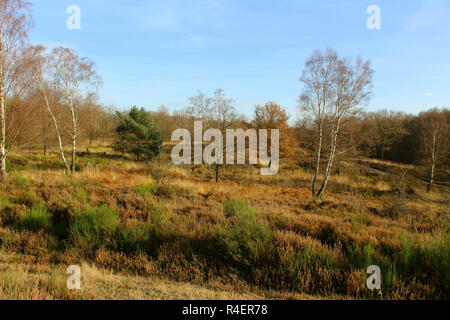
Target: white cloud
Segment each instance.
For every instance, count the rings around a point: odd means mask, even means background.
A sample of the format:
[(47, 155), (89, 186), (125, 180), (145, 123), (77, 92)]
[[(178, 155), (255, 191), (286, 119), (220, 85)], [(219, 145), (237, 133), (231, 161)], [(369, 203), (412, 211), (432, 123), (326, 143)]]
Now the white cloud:
[(426, 93), (427, 98), (428, 97), (430, 97), (434, 94), (432, 93)]

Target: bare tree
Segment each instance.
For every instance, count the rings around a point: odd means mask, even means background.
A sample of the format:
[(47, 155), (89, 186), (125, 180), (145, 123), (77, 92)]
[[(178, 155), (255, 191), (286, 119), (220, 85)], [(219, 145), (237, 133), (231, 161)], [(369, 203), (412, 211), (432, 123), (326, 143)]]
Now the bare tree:
[(189, 105), (187, 108), (188, 113), (192, 115), (195, 119), (202, 120), (203, 130), (208, 126), (208, 122), (210, 122), (213, 116), (213, 105), (214, 99), (206, 96), (206, 95), (199, 91), (197, 96), (189, 98)]
[(316, 196), (318, 198), (322, 195), (327, 185), (333, 162), (336, 152), (339, 133), (344, 120), (357, 114), (360, 110), (358, 107), (368, 102), (371, 96), (371, 88), (373, 73), (370, 60), (364, 61), (359, 57), (354, 64), (345, 59), (339, 59), (336, 65), (335, 74), (333, 78), (335, 89), (335, 96), (332, 105), (332, 119), (330, 135), (330, 150), (322, 184)]
[(376, 112), (368, 115), (372, 119), (375, 125), (375, 132), (372, 133), (371, 137), (375, 145), (377, 153), (376, 155), (382, 159), (380, 160), (384, 160), (385, 158), (386, 151), (390, 151), (395, 140), (403, 133), (402, 120), (404, 119), (405, 115), (399, 112), (396, 112), (384, 110), (381, 110)]
[[(293, 129), (288, 125), (289, 117), (286, 110), (274, 102), (269, 102), (264, 105), (256, 105), (254, 111), (252, 123), (252, 127), (257, 130), (264, 129), (278, 129), (280, 138), (279, 146), (281, 155), (286, 158), (292, 158), (297, 154), (298, 142), (295, 137)], [(271, 141), (270, 136), (270, 130), (268, 133), (268, 141)], [(271, 149), (268, 145), (269, 151)]]
[(6, 122), (8, 102), (8, 97), (14, 94), (14, 92), (21, 83), (20, 76), (22, 65), (20, 57), (27, 39), (27, 33), (31, 25), (31, 17), (29, 14), (30, 3), (22, 0), (2, 0), (0, 3), (0, 67), (0, 135), (0, 180), (4, 182), (7, 178), (6, 165), (7, 150), (6, 149), (7, 137)]
[(99, 104), (99, 98), (97, 94), (91, 93), (84, 97), (80, 103), (80, 116), (79, 120), (81, 123), (79, 132), (83, 138), (87, 138), (89, 142), (89, 146), (91, 146), (93, 141), (97, 140), (101, 134), (101, 127), (100, 127), (103, 115), (104, 115), (103, 107)]
[(448, 121), (448, 110), (447, 115), (445, 110), (440, 111), (437, 109), (433, 109), (422, 113), (420, 115), (423, 138), (423, 145), (425, 157), (429, 164), (429, 173), (427, 191), (431, 192), (435, 177), (436, 166), (440, 160), (445, 158), (448, 154), (448, 132), (449, 126)]
[[(344, 121), (355, 116), (360, 111), (358, 107), (368, 101), (370, 97), (370, 91), (373, 72), (370, 62), (358, 58), (354, 64), (346, 59), (340, 59), (334, 49), (327, 49), (325, 55), (316, 50), (311, 57), (307, 60), (301, 80), (304, 86), (303, 93), (300, 98), (300, 107), (302, 111), (312, 118), (317, 128), (317, 134), (315, 166), (315, 171), (312, 183), (312, 194), (314, 198), (321, 196), (326, 188), (336, 153), (338, 138)], [(323, 180), (319, 190), (316, 194), (316, 185), (319, 174), (323, 140), (325, 129), (329, 132), (329, 152)]]
[(154, 112), (152, 112), (152, 115), (153, 119), (157, 125), (161, 132), (163, 141), (167, 141), (171, 139), (172, 132), (177, 129), (175, 121), (173, 121), (173, 117), (170, 113), (168, 109), (163, 105), (162, 105)]
[(71, 134), (72, 138), (72, 174), (75, 173), (76, 163), (76, 153), (78, 130), (78, 112), (79, 102), (82, 98), (83, 94), (87, 93), (90, 89), (98, 87), (102, 81), (95, 69), (95, 63), (87, 58), (80, 58), (73, 50), (66, 48), (60, 47), (52, 50), (51, 56), (53, 72), (57, 86), (65, 92), (65, 104), (70, 110), (72, 121), (72, 130)]
[(66, 169), (66, 173), (69, 174), (71, 170), (65, 155), (61, 132), (57, 119), (53, 110), (53, 105), (55, 104), (55, 100), (56, 90), (53, 90), (53, 97), (48, 93), (51, 91), (50, 86), (50, 81), (48, 78), (50, 70), (49, 61), (50, 63), (49, 57), (45, 53), (45, 48), (41, 46), (36, 47), (35, 62), (36, 73), (39, 85), (39, 88), (42, 93), (44, 100), (45, 106), (52, 119), (56, 132), (61, 156), (64, 163)]
[(300, 80), (303, 85), (303, 92), (299, 99), (300, 105), (300, 110), (312, 118), (316, 127), (316, 137), (317, 141), (315, 145), (316, 154), (315, 159), (315, 171), (312, 183), (312, 196), (316, 197), (316, 185), (320, 167), (320, 162), (322, 150), (325, 120), (333, 99), (335, 93), (335, 89), (333, 81), (335, 74), (336, 65), (338, 57), (337, 52), (332, 49), (328, 49), (324, 55), (319, 50), (315, 50), (311, 57), (305, 62), (305, 69)]
[[(223, 89), (217, 89), (214, 94), (214, 96), (212, 99), (212, 112), (213, 120), (217, 126), (217, 129), (224, 135), (226, 129), (230, 127), (237, 117), (235, 109), (233, 105), (233, 99), (226, 98)], [(215, 173), (215, 179), (217, 184), (219, 177), (219, 164), (216, 160)], [(215, 157), (218, 159), (221, 157)], [(220, 151), (223, 153), (223, 150)]]

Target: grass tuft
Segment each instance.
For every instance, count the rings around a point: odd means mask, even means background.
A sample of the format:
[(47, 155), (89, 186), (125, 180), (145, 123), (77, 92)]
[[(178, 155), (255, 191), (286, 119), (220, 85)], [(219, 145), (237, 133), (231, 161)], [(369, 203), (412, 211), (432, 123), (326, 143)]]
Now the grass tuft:
[(250, 205), (243, 206), (240, 200), (235, 199), (223, 204), (225, 212), (227, 210), (236, 214), (235, 219), (229, 222), (227, 226), (219, 231), (219, 241), (224, 249), (226, 254), (236, 263), (246, 268), (250, 268), (261, 265), (268, 262), (274, 258), (275, 249), (274, 242), (274, 236), (268, 225), (258, 220), (255, 214), (255, 210)]
[(71, 221), (69, 229), (69, 236), (75, 245), (82, 247), (95, 247), (99, 246), (113, 234), (118, 224), (119, 219), (117, 213), (105, 205), (97, 208), (92, 208), (82, 211), (76, 211), (74, 216)]
[(135, 188), (135, 194), (138, 196), (146, 197), (147, 196), (156, 194), (158, 190), (158, 186), (157, 185), (153, 183), (149, 183), (149, 184), (142, 185)]
[(33, 206), (32, 209), (27, 210), (26, 214), (17, 221), (16, 225), (19, 230), (27, 230), (37, 232), (35, 231), (42, 230), (48, 231), (51, 229), (52, 225), (51, 219), (51, 215), (48, 210), (43, 204), (38, 204), (40, 205)]

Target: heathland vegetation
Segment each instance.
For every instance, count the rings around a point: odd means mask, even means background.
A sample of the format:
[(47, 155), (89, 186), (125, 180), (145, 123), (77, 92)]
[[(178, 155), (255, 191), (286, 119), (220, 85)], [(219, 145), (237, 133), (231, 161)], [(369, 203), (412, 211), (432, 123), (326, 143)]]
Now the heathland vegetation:
[[(362, 107), (371, 98), (371, 61), (342, 59), (335, 50), (315, 51), (306, 62), (299, 89), (299, 111), (296, 123), (276, 101), (255, 106), (252, 116), (239, 115), (232, 100), (220, 88), (210, 97), (200, 92), (189, 100), (186, 107), (170, 112), (164, 107), (151, 110), (134, 107), (124, 112), (102, 105), (96, 93), (101, 80), (92, 61), (67, 48), (56, 48), (49, 52), (41, 46), (30, 46), (26, 40), (30, 17), (27, 3), (20, 0), (1, 1), (0, 103), (0, 299), (181, 298), (282, 298), (449, 299), (450, 244), (449, 137), (450, 112), (447, 108), (429, 110), (416, 115), (390, 111), (365, 112)], [(212, 164), (174, 165), (171, 160), (172, 131), (184, 127), (193, 135), (195, 120), (202, 120), (203, 129), (279, 129), (280, 165), (278, 175), (260, 176), (261, 163), (250, 165)], [(366, 270), (369, 265), (379, 265), (382, 273), (382, 289), (376, 292), (366, 289)], [(65, 271), (69, 265), (81, 266), (82, 290), (68, 290)]]

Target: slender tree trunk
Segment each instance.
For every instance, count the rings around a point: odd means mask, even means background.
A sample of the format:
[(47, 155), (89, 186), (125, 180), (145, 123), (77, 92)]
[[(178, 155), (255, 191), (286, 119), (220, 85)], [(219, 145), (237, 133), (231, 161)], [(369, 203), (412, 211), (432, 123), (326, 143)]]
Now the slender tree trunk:
[(76, 148), (77, 128), (77, 120), (72, 98), (70, 97), (69, 99), (72, 116), (73, 126), (72, 146), (72, 174), (74, 174), (76, 170)]
[(0, 94), (0, 121), (1, 125), (0, 140), (0, 181), (2, 182), (6, 181), (7, 177), (6, 166), (6, 113), (6, 109), (5, 98), (3, 94), (4, 92), (2, 87)]
[(319, 125), (319, 139), (316, 154), (316, 159), (315, 172), (314, 177), (312, 183), (312, 195), (314, 199), (316, 196), (316, 184), (319, 173), (320, 167), (321, 150), (322, 146), (323, 134), (323, 121), (321, 118)]
[(330, 150), (329, 158), (328, 159), (323, 181), (321, 187), (318, 192), (317, 194), (317, 198), (320, 198), (326, 188), (331, 170), (336, 150), (337, 144), (337, 140), (339, 129), (339, 123), (338, 123), (332, 135)]
[(0, 138), (0, 181), (4, 183), (7, 179), (6, 162), (7, 153), (6, 155), (6, 98), (4, 91), (3, 81), (4, 76), (3, 69), (3, 64), (1, 64), (0, 69), (0, 123), (1, 127)]
[[(5, 20), (2, 18), (2, 29), (0, 33), (1, 58), (0, 65), (0, 124), (1, 128), (0, 135), (0, 181), (4, 183), (7, 179), (6, 164), (6, 108), (6, 95), (4, 86), (5, 82), (4, 59), (4, 35), (3, 33)], [(2, 16), (5, 16), (6, 7), (6, 3), (2, 2)]]
[(436, 163), (436, 141), (437, 129), (434, 129), (433, 132), (432, 144), (431, 157), (431, 164), (429, 177), (429, 181), (427, 191), (430, 192), (431, 192), (433, 182), (434, 178), (434, 174)]
[(432, 186), (434, 179), (435, 162), (433, 160), (432, 166), (431, 164), (430, 172), (429, 181), (427, 189), (428, 192), (431, 192)]
[(43, 156), (46, 156), (47, 152), (47, 148), (48, 134), (48, 126), (46, 121), (44, 119), (43, 124)]
[(76, 134), (74, 134), (72, 138), (72, 169), (72, 174), (74, 174), (76, 170)]
[(58, 124), (55, 116), (52, 110), (51, 109), (47, 94), (46, 93), (42, 80), (41, 81), (41, 86), (44, 96), (49, 114), (51, 115), (55, 128), (57, 135), (60, 152), (62, 158), (66, 169), (66, 174), (70, 174), (70, 167), (66, 159), (65, 155), (61, 136)]

